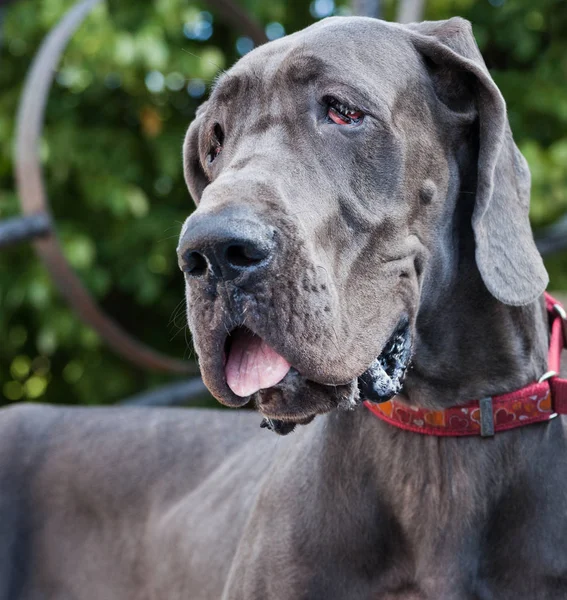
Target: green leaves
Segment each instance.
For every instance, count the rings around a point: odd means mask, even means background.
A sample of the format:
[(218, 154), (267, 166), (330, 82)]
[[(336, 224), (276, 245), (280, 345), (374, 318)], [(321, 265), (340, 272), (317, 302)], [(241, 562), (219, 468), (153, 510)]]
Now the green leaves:
[[(44, 134), (39, 150), (60, 239), (67, 259), (105, 310), (132, 333), (159, 350), (183, 358), (187, 351), (185, 336), (173, 336), (179, 327), (168, 330), (170, 318), (183, 295), (183, 282), (176, 265), (175, 248), (180, 225), (192, 209), (181, 171), (181, 142), (200, 99), (187, 94), (187, 83), (196, 78), (210, 81), (227, 62), (221, 43), (233, 59), (230, 41), (214, 33), (206, 42), (189, 41), (182, 30), (188, 18), (199, 18), (201, 9), (176, 0), (161, 0), (154, 6), (134, 2), (99, 4), (79, 29), (66, 50), (48, 100)], [(90, 404), (112, 402), (170, 377), (143, 373), (109, 351), (94, 332), (80, 323), (77, 316), (62, 302), (32, 248), (26, 244), (3, 251), (0, 257), (0, 385), (5, 401), (27, 399)], [(0, 219), (20, 213), (12, 181), (13, 122), (25, 73), (42, 38), (74, 2), (47, 0), (40, 4), (24, 0), (11, 5), (6, 14), (0, 78)], [(49, 358), (49, 377), (31, 372), (21, 377), (24, 361), (31, 363), (38, 358)], [(156, 72), (163, 83), (158, 92), (149, 88), (147, 77)], [(21, 357), (12, 369), (14, 357)]]
[(532, 176), (532, 190), (531, 215), (533, 226), (542, 226), (550, 224), (567, 212), (567, 137), (556, 141), (547, 148), (542, 147), (536, 140), (528, 140), (521, 145), (521, 150), (529, 163)]

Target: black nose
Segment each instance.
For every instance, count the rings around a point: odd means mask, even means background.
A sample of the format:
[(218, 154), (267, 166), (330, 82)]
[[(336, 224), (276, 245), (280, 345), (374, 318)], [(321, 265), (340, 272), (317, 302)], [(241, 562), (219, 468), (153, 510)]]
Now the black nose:
[(245, 218), (227, 214), (195, 215), (189, 219), (180, 241), (178, 252), (181, 270), (193, 277), (201, 277), (209, 273), (224, 280), (231, 280), (245, 273), (259, 272), (269, 263), (274, 251), (274, 230), (254, 218)]

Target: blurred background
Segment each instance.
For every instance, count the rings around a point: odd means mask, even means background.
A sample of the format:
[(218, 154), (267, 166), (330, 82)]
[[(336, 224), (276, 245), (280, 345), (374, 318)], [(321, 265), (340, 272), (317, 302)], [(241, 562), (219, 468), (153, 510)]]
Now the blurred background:
[[(187, 127), (218, 73), (254, 47), (262, 37), (274, 39), (297, 30), (327, 16), (367, 12), (388, 20), (404, 19), (403, 9), (423, 11), (425, 19), (443, 19), (458, 15), (469, 19), (490, 71), (508, 103), (509, 116), (516, 141), (529, 162), (533, 178), (531, 220), (546, 256), (552, 290), (567, 290), (567, 30), (567, 1), (559, 0), (413, 0), (413, 4), (396, 0), (313, 0), (218, 0), (198, 3), (187, 0), (114, 0), (95, 6), (66, 49), (49, 96), (39, 152), (58, 232), (66, 257), (102, 308), (128, 331), (153, 348), (180, 359), (194, 360), (184, 315), (183, 280), (176, 263), (175, 248), (180, 226), (193, 207), (182, 176), (181, 145)], [(180, 378), (137, 367), (112, 352), (92, 329), (82, 323), (61, 297), (29, 243), (25, 242), (0, 250), (0, 404), (24, 400), (83, 405), (109, 404)], [(12, 171), (15, 117), (25, 76), (42, 39), (73, 4), (70, 0), (18, 0), (0, 3), (0, 221), (21, 214)]]

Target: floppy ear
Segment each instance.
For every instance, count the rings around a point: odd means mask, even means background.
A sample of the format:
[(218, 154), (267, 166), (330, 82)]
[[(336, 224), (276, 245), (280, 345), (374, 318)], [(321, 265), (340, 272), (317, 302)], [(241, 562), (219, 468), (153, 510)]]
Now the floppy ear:
[(513, 140), (507, 117), (505, 102), (487, 69), (475, 41), (470, 23), (462, 18), (454, 18), (446, 21), (428, 22), (408, 25), (414, 45), (433, 67), (434, 84), (438, 97), (452, 108), (459, 111), (468, 103), (457, 100), (456, 95), (465, 93), (478, 119), (479, 142), (476, 196), (472, 219), (476, 248), (476, 263), (486, 287), (495, 298), (508, 305), (526, 305), (542, 294), (548, 284), (548, 276), (534, 241), (529, 221), (530, 175), (527, 164)]
[(195, 203), (198, 204), (204, 189), (208, 185), (209, 181), (204, 171), (200, 160), (199, 143), (199, 136), (203, 119), (203, 114), (206, 109), (207, 101), (198, 108), (194, 121), (190, 125), (186, 134), (183, 146), (183, 156), (184, 174), (185, 180), (191, 195)]

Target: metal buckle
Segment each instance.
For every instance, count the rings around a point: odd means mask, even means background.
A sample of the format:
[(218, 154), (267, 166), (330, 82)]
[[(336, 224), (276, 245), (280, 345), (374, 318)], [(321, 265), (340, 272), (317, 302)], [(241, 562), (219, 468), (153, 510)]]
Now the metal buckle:
[(492, 397), (486, 397), (479, 400), (480, 416), (480, 421), (481, 437), (491, 437), (495, 435), (494, 424), (494, 418)]
[(558, 373), (554, 371), (548, 371), (542, 375), (538, 380), (538, 383), (542, 383), (547, 380), (558, 375)]
[(567, 313), (563, 307), (557, 303), (553, 305), (553, 308), (557, 313), (563, 320), (567, 321)]
[[(539, 378), (538, 383), (542, 383), (547, 380), (558, 375), (558, 373), (554, 371), (549, 371), (545, 373)], [(550, 414), (549, 419), (550, 420), (556, 418), (559, 414), (554, 412), (555, 413)]]

